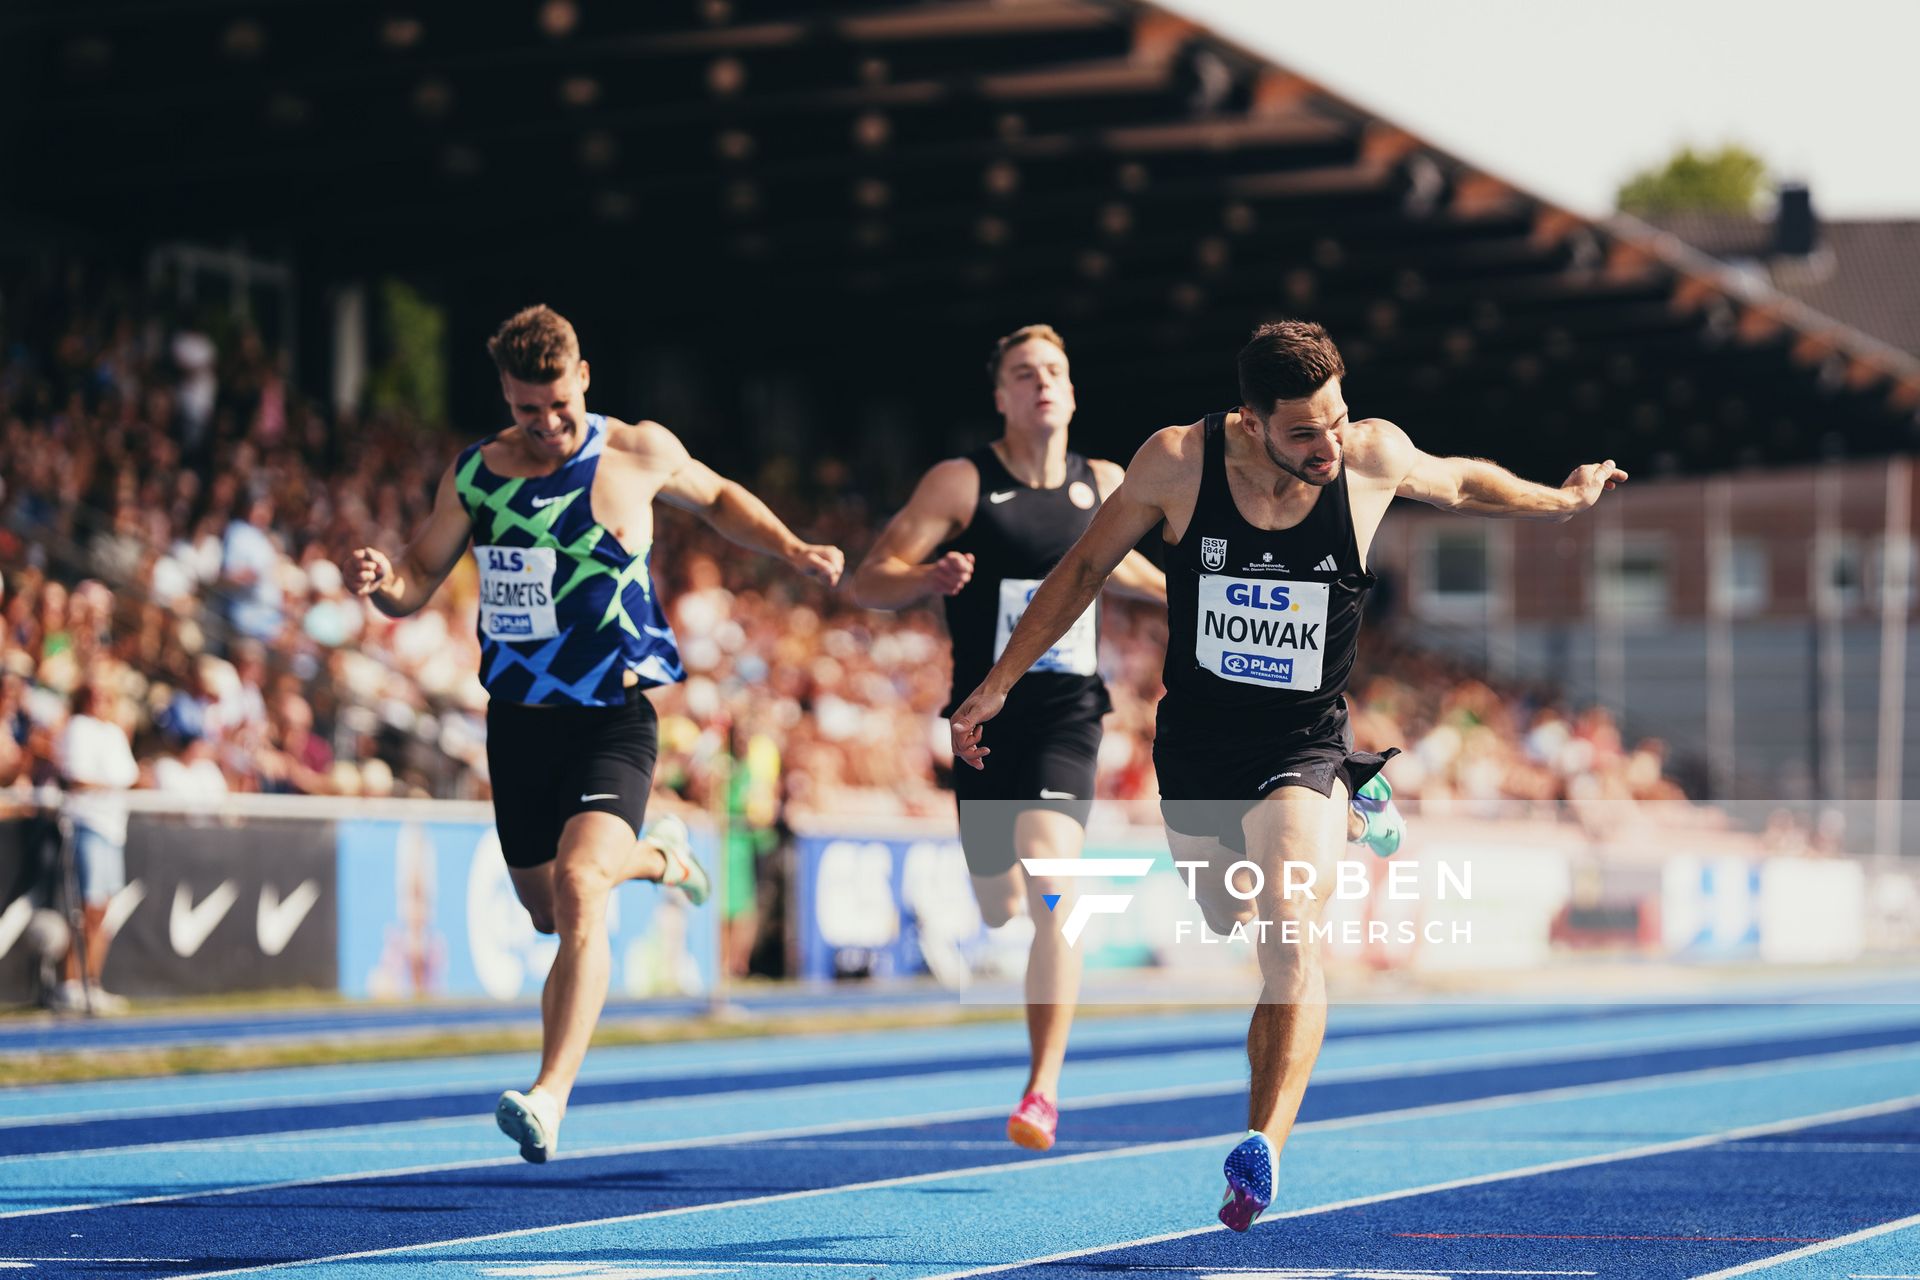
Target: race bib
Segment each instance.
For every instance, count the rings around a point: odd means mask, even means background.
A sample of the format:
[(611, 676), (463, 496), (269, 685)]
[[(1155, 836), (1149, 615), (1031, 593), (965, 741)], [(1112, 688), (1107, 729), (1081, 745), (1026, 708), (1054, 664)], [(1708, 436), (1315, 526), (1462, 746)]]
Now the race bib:
[(1199, 578), (1195, 661), (1204, 669), (1228, 681), (1311, 693), (1321, 684), (1330, 584), (1237, 578), (1232, 576), (1203, 574)]
[(484, 636), (497, 640), (515, 641), (548, 639), (558, 634), (553, 601), (553, 580), (556, 562), (555, 548), (476, 546), (475, 554), (480, 573), (480, 627)]
[[(1090, 676), (1098, 671), (1096, 621), (1097, 600), (1073, 624), (1048, 652), (1035, 661), (1030, 670)], [(993, 657), (997, 661), (1004, 651), (1014, 630), (1040, 584), (1039, 580), (1003, 578), (1000, 582), (999, 606)]]

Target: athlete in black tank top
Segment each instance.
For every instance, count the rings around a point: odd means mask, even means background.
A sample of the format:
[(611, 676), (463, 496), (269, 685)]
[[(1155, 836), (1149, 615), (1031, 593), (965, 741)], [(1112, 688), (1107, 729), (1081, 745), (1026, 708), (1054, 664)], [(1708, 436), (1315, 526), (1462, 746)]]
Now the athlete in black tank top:
[[(1169, 643), (1155, 757), (1171, 845), (1211, 928), (1255, 943), (1265, 985), (1249, 1031), (1249, 1136), (1226, 1157), (1222, 1222), (1245, 1231), (1273, 1199), (1277, 1154), (1289, 1135), (1325, 1031), (1324, 978), (1313, 934), (1326, 893), (1286, 896), (1288, 874), (1302, 864), (1321, 877), (1339, 852), (1344, 803), (1379, 771), (1385, 757), (1352, 752), (1342, 691), (1351, 672), (1369, 545), (1388, 504), (1397, 496), (1476, 514), (1567, 520), (1627, 477), (1611, 461), (1579, 467), (1558, 489), (1527, 482), (1484, 460), (1426, 456), (1390, 421), (1350, 421), (1341, 385), (1346, 369), (1321, 326), (1288, 321), (1262, 326), (1239, 355), (1241, 410), (1157, 433), (1137, 453), (1124, 483), (1042, 585), (992, 670), (951, 716), (956, 760), (992, 771), (982, 738), (1029, 664), (1069, 628), (1131, 548), (1158, 525), (1169, 545)], [(1226, 890), (1231, 865), (1243, 857), (1264, 876), (1256, 902), (1241, 902)]]
[[(1123, 473), (1111, 462), (1087, 460), (1065, 446), (1074, 403), (1064, 346), (1052, 328), (1035, 325), (1000, 340), (988, 365), (1005, 431), (996, 443), (934, 466), (922, 479), (908, 505), (889, 523), (853, 579), (855, 599), (871, 608), (899, 608), (936, 596), (943, 598), (952, 641), (955, 703), (983, 677), (1005, 647), (1038, 584), (1084, 532)], [(1032, 671), (1009, 706), (1008, 724), (993, 737), (994, 770), (956, 769), (954, 779), (962, 845), (985, 923), (998, 927), (1025, 906), (1036, 925), (1027, 976), (1032, 1067), (1020, 1104), (1009, 1118), (1009, 1137), (1025, 1147), (1050, 1148), (1057, 1121), (1055, 1102), (1078, 983), (1077, 929), (1049, 928), (1049, 913), (1064, 921), (1079, 919), (1073, 877), (1027, 873), (1027, 859), (1072, 859), (1080, 853), (1093, 794), (1102, 718), (1110, 704), (1098, 671), (1099, 604), (1091, 596), (1052, 644), (1022, 665)], [(1115, 586), (1154, 601), (1165, 600), (1161, 573), (1136, 553), (1115, 574)]]
[[(1088, 526), (1100, 500), (1098, 479), (1089, 461), (1071, 450), (1065, 455), (1066, 483), (1049, 488), (1027, 486), (1012, 475), (990, 444), (966, 455), (980, 477), (972, 521), (942, 549), (972, 557), (974, 574), (966, 589), (943, 599), (953, 652), (952, 694), (941, 714), (946, 715), (980, 682), (1003, 647), (1034, 589)], [(1097, 600), (1066, 636), (1035, 664), (1009, 701), (1006, 715), (1017, 720), (1058, 717), (1098, 720), (1112, 705), (1098, 671), (1099, 604)]]
[(1355, 659), (1364, 596), (1376, 580), (1363, 570), (1344, 473), (1323, 488), (1299, 524), (1276, 531), (1249, 524), (1234, 502), (1227, 477), (1225, 412), (1204, 419), (1204, 452), (1199, 491), (1192, 516), (1177, 547), (1169, 552), (1169, 640), (1163, 671), (1166, 694), (1159, 712), (1159, 737), (1171, 743), (1233, 742), (1266, 737), (1286, 727), (1311, 725), (1340, 705)]

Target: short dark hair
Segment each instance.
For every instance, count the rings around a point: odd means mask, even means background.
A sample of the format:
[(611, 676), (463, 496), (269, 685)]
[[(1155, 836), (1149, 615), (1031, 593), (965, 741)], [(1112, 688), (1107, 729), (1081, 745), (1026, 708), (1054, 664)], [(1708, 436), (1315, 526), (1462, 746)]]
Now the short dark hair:
[(519, 381), (535, 384), (553, 382), (568, 373), (579, 358), (579, 348), (573, 325), (546, 305), (536, 305), (522, 310), (508, 319), (488, 341), (487, 348), (499, 371)]
[(1346, 366), (1336, 346), (1324, 327), (1317, 323), (1295, 320), (1283, 320), (1260, 325), (1237, 356), (1238, 380), (1243, 406), (1263, 415), (1271, 411), (1276, 401), (1306, 399), (1331, 379), (1346, 376)]
[(996, 340), (986, 366), (990, 383), (997, 384), (998, 375), (1006, 353), (1014, 347), (1030, 340), (1040, 340), (1054, 345), (1064, 354), (1066, 350), (1064, 340), (1052, 326), (1042, 323), (1024, 326)]

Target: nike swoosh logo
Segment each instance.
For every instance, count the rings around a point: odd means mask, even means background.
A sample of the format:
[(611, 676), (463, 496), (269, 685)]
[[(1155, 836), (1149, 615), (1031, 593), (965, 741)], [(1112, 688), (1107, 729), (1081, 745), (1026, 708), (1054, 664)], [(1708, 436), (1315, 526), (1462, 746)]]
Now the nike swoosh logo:
[(1042, 788), (1039, 793), (1039, 797), (1043, 799), (1070, 800), (1078, 799), (1074, 794), (1061, 791), (1050, 790)]
[(108, 937), (116, 936), (128, 918), (145, 897), (145, 889), (142, 881), (136, 879), (129, 882), (109, 899), (103, 918), (102, 931)]
[(0, 916), (0, 956), (8, 953), (23, 934), (31, 919), (34, 909), (29, 897), (24, 894), (12, 901)]
[(169, 939), (174, 952), (183, 959), (193, 957), (230, 910), (238, 896), (237, 882), (228, 880), (223, 882), (198, 905), (193, 904), (191, 889), (184, 883), (177, 885), (169, 921)]
[(617, 793), (598, 793), (590, 795), (580, 795), (580, 802), (587, 802), (605, 799), (615, 799), (619, 798)]
[(535, 497), (531, 499), (531, 505), (536, 508), (542, 508), (551, 504), (564, 501), (574, 496), (573, 494), (542, 497)]
[(992, 493), (988, 496), (991, 503), (998, 504), (1003, 503), (1011, 499), (1015, 496), (1017, 491), (1002, 491)]
[(256, 928), (259, 944), (265, 955), (272, 957), (282, 953), (320, 896), (320, 886), (316, 880), (305, 880), (284, 901), (280, 899), (277, 890), (270, 884), (263, 887), (256, 912)]

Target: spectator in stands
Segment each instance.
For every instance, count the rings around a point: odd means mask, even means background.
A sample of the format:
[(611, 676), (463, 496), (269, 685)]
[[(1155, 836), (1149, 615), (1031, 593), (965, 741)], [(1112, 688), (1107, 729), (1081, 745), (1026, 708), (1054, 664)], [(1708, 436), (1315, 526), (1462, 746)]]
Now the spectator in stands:
[(124, 1009), (125, 1001), (101, 987), (101, 976), (112, 939), (105, 926), (108, 901), (125, 886), (125, 850), (128, 820), (126, 802), (116, 793), (137, 784), (138, 772), (125, 727), (112, 718), (111, 696), (96, 684), (85, 683), (75, 692), (71, 715), (60, 738), (59, 755), (61, 774), (69, 793), (63, 813), (71, 828), (71, 849), (82, 906), (82, 927), (78, 944), (69, 953), (66, 968), (67, 980), (57, 994), (57, 1007), (69, 1009), (88, 1007), (105, 1013)]
[(231, 521), (224, 532), (220, 583), (231, 599), (229, 620), (238, 632), (259, 642), (276, 638), (282, 626), (282, 593), (279, 581), (281, 554), (273, 528), (275, 510), (272, 498), (262, 493), (246, 503), (244, 518)]

